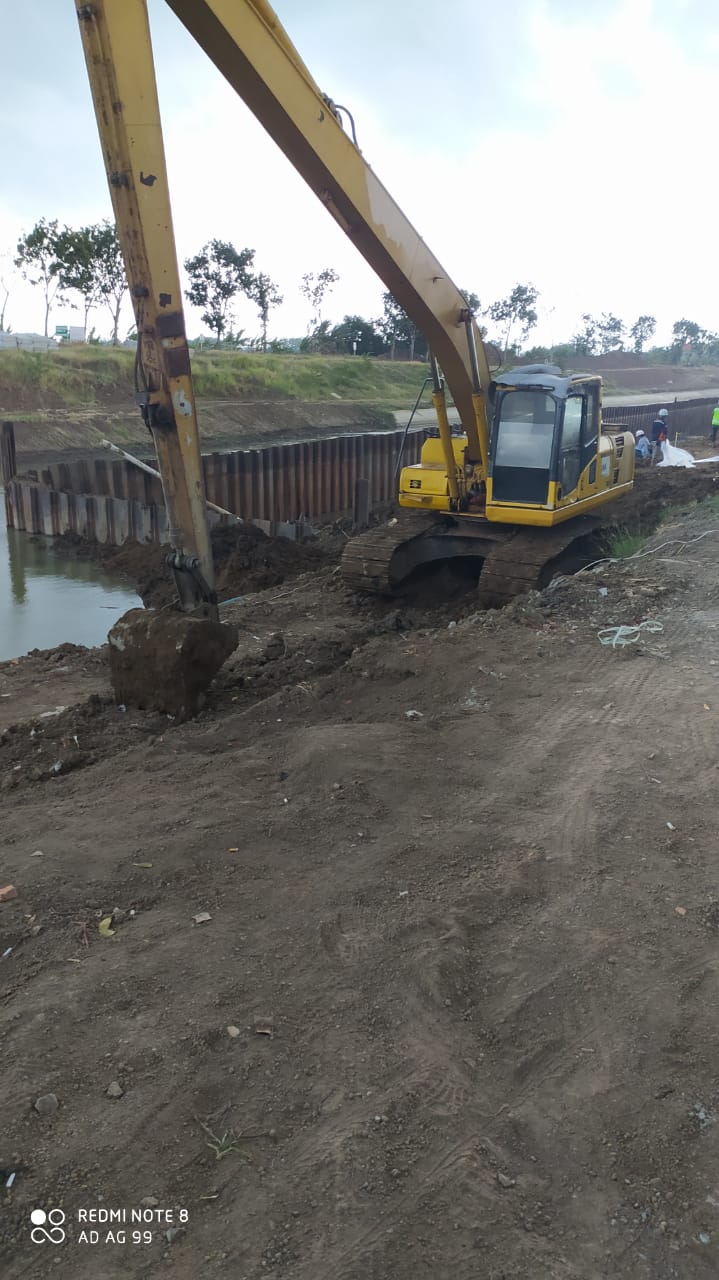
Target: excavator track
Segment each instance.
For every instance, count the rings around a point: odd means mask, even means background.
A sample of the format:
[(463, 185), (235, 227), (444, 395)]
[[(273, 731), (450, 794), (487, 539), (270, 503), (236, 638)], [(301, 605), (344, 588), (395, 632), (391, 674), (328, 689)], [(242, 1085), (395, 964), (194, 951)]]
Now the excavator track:
[(558, 527), (547, 529), (531, 529), (482, 522), (445, 519), (424, 524), (409, 516), (357, 536), (349, 542), (342, 557), (341, 572), (346, 585), (357, 592), (378, 595), (392, 595), (413, 570), (441, 559), (471, 556), (483, 559), (478, 591), (480, 605), (487, 608), (500, 607), (518, 595), (544, 587), (558, 567), (558, 562), (571, 546), (596, 530), (603, 523), (599, 517), (580, 517)]
[[(343, 580), (348, 587), (358, 592), (377, 595), (390, 595), (411, 570), (411, 566), (403, 573), (392, 572), (395, 554), (408, 547), (410, 543), (420, 542), (428, 533), (431, 526), (419, 525), (417, 521), (400, 517), (392, 522), (352, 538), (344, 550), (341, 561), (341, 572)], [(421, 554), (417, 563), (422, 563)]]
[(545, 587), (558, 568), (558, 561), (572, 546), (599, 528), (602, 522), (600, 518), (580, 517), (558, 526), (547, 529), (511, 529), (511, 535), (507, 541), (498, 544), (486, 559), (480, 576), (478, 592), (480, 606), (487, 608), (500, 607), (519, 595)]

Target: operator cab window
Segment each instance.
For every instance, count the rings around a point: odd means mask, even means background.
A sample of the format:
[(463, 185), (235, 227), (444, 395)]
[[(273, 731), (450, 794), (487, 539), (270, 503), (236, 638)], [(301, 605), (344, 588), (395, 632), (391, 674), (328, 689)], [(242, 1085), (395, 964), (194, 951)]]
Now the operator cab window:
[(507, 391), (503, 396), (500, 408), (495, 457), (495, 467), (515, 467), (548, 470), (550, 465), (555, 423), (556, 402), (550, 394), (538, 390), (526, 391)]

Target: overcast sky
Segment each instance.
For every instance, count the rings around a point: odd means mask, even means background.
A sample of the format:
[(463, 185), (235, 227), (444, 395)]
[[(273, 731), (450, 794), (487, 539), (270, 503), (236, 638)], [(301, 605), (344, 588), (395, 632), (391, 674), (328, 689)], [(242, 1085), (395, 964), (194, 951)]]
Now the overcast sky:
[[(613, 311), (630, 323), (642, 312), (658, 317), (657, 341), (668, 341), (673, 321), (683, 316), (718, 330), (716, 274), (716, 144), (719, 5), (713, 0), (371, 0), (339, 6), (335, 0), (275, 0), (279, 16), (322, 89), (353, 110), (364, 155), (459, 286), (477, 293), (484, 305), (508, 292), (516, 282), (533, 282), (541, 293), (541, 323), (535, 337), (547, 343), (570, 337), (583, 312)], [(271, 319), (272, 335), (297, 336), (305, 333), (309, 314), (298, 287), (303, 273), (333, 266), (341, 276), (325, 312), (335, 322), (348, 312), (377, 316), (383, 287), (263, 130), (203, 55), (162, 0), (149, 0), (179, 256), (189, 257), (211, 236), (256, 249), (255, 266), (275, 279), (286, 299)], [(0, 19), (3, 53), (3, 127), (0, 136), (0, 267), (11, 292), (6, 319), (15, 331), (43, 331), (40, 293), (18, 283), (10, 266), (17, 237), (43, 216), (77, 226), (111, 215), (73, 0), (1, 0)], [(250, 336), (259, 332), (254, 310), (245, 302), (238, 309), (238, 323)], [(81, 323), (81, 313), (59, 305), (50, 323)], [(198, 313), (188, 308), (188, 330), (193, 336), (203, 329)], [(109, 318), (99, 311), (90, 319), (107, 335)]]

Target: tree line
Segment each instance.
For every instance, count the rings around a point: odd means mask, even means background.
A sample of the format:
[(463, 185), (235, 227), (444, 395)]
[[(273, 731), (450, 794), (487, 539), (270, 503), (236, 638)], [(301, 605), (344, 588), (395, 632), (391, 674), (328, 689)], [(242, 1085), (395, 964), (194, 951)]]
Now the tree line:
[[(323, 314), (328, 296), (340, 279), (333, 267), (303, 274), (299, 287), (311, 314), (303, 339), (269, 339), (271, 312), (285, 300), (268, 273), (255, 270), (255, 251), (215, 238), (184, 262), (189, 284), (184, 296), (197, 307), (218, 348), (346, 354), (427, 360), (427, 341), (390, 292), (382, 293), (382, 314), (374, 319), (348, 314), (334, 326)], [(74, 306), (67, 295), (80, 295), (85, 334), (91, 312), (102, 305), (110, 312), (112, 343), (117, 345), (122, 306), (128, 291), (121, 251), (114, 223), (107, 220), (75, 229), (41, 218), (29, 233), (20, 236), (13, 261), (23, 278), (43, 292), (44, 332), (47, 337), (52, 306), (62, 302)], [(550, 347), (525, 347), (538, 322), (539, 292), (534, 285), (517, 283), (506, 296), (483, 306), (475, 292), (465, 290), (466, 303), (478, 321), (483, 338), (498, 348), (503, 364), (522, 355), (568, 364), (578, 357), (629, 351), (641, 355), (656, 332), (656, 317), (643, 313), (629, 326), (611, 311), (595, 316), (585, 312), (572, 339)], [(651, 349), (651, 357), (676, 362), (719, 362), (719, 335), (685, 318), (674, 322), (670, 347)], [(243, 296), (256, 306), (260, 335), (252, 339), (233, 327), (237, 300)], [(9, 289), (0, 275), (0, 332), (4, 331)]]

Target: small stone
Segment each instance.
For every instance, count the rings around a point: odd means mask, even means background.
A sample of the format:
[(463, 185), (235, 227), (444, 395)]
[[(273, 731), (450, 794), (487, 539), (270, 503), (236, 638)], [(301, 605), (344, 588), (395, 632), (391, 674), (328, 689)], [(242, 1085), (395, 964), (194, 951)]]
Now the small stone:
[(513, 1188), (516, 1184), (516, 1180), (504, 1173), (500, 1172), (497, 1175), (497, 1180), (500, 1186), (506, 1189)]
[(153, 1208), (158, 1206), (160, 1202), (156, 1197), (152, 1196), (145, 1196), (140, 1202), (140, 1206), (143, 1208)]
[(34, 1104), (34, 1108), (38, 1114), (46, 1116), (53, 1114), (59, 1109), (59, 1102), (57, 1097), (53, 1092), (39, 1097)]
[(124, 1091), (118, 1081), (113, 1081), (108, 1087), (106, 1091), (106, 1096), (113, 1098), (118, 1099), (124, 1096)]
[(172, 1226), (165, 1233), (165, 1237), (168, 1243), (170, 1244), (181, 1234), (182, 1228)]
[(240, 1029), (236, 1026), (232, 1025), (228, 1025), (226, 1029), (228, 1034), (231, 1038), (235, 1038), (239, 1037), (241, 1033)]
[(405, 717), (409, 720), (415, 721), (423, 717), (423, 713), (415, 709), (410, 709), (405, 712)]

